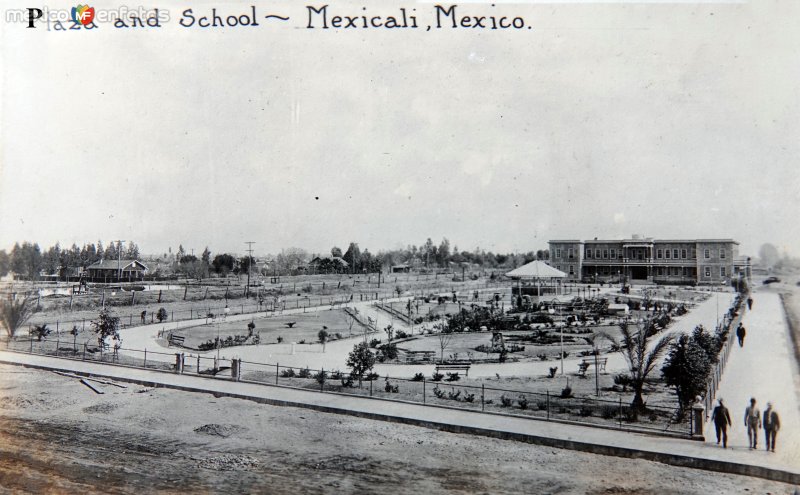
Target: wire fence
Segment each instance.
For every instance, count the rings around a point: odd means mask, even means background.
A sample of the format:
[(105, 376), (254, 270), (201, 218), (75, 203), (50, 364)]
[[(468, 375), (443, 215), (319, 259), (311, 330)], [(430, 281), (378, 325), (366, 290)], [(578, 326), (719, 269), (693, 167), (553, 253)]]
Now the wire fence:
[[(343, 308), (350, 303), (377, 301), (388, 308), (384, 301), (398, 298), (397, 292), (391, 291), (374, 292), (346, 295), (290, 298), (278, 301), (270, 300), (234, 303), (216, 302), (208, 301), (205, 305), (201, 301), (186, 309), (165, 309), (159, 316), (160, 306), (138, 306), (135, 311), (124, 313), (114, 311), (120, 320), (120, 327), (125, 328), (153, 324), (192, 320), (206, 319), (225, 314), (230, 315), (250, 314), (254, 317), (279, 315), (285, 312), (305, 312), (318, 310)], [(57, 334), (71, 331), (74, 326), (81, 332), (91, 325), (92, 318), (61, 318), (35, 315), (31, 318), (29, 326), (38, 325), (46, 325)], [(425, 297), (431, 293), (448, 293), (450, 288), (440, 287), (433, 290), (422, 289), (402, 292), (402, 298)], [(479, 293), (489, 291), (504, 291), (508, 288), (500, 286), (476, 289)], [(509, 294), (503, 294), (507, 298)]]
[(683, 422), (676, 408), (646, 406), (644, 410), (634, 410), (620, 394), (613, 400), (521, 388), (506, 388), (460, 383), (462, 377), (457, 371), (429, 377), (419, 374), (412, 379), (404, 378), (382, 377), (372, 373), (357, 377), (346, 371), (303, 368), (220, 357), (181, 352), (173, 353), (143, 349), (107, 348), (70, 338), (53, 340), (15, 340), (9, 343), (9, 350), (139, 368), (215, 377), (222, 379), (293, 388), (324, 393), (334, 393), (525, 418), (572, 423), (635, 432), (691, 438), (693, 430), (691, 419)]
[(703, 397), (703, 404), (705, 408), (706, 418), (708, 418), (713, 407), (716, 396), (731, 350), (735, 344), (736, 338), (734, 328), (742, 319), (746, 302), (745, 298), (740, 294), (736, 298), (728, 312), (720, 323), (717, 332), (721, 330), (727, 331), (728, 335), (718, 355), (718, 360), (713, 366), (709, 376), (706, 391)]

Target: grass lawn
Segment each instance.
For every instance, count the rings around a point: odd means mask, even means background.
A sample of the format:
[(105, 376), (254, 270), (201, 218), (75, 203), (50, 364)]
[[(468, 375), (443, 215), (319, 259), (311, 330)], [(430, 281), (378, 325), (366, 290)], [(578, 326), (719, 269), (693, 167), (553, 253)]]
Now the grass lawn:
[[(351, 319), (341, 310), (303, 314), (257, 318), (253, 320), (255, 327), (254, 333), (260, 335), (262, 344), (277, 343), (278, 337), (282, 337), (284, 342), (300, 342), (304, 340), (309, 343), (318, 341), (318, 333), (325, 326), (332, 340), (337, 332), (345, 337), (362, 333), (362, 328), (357, 324), (350, 325)], [(185, 346), (195, 349), (199, 344), (216, 338), (218, 333), (217, 324), (210, 323), (202, 325), (180, 329), (173, 332), (173, 335), (185, 337)], [(219, 322), (219, 335), (224, 341), (228, 336), (243, 335), (248, 335), (248, 321), (239, 321), (235, 322)], [(292, 328), (287, 327), (290, 322), (295, 322)]]

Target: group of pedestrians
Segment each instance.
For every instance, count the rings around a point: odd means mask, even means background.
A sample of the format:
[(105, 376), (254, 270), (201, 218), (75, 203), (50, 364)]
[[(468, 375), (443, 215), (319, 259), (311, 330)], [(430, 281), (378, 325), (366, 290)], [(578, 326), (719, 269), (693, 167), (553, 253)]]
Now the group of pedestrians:
[[(758, 436), (759, 430), (763, 427), (766, 443), (766, 451), (775, 452), (777, 434), (780, 428), (780, 419), (772, 404), (768, 401), (766, 410), (762, 414), (757, 405), (755, 398), (750, 398), (750, 404), (745, 408), (744, 424), (747, 431), (750, 451), (757, 449)], [(729, 411), (725, 405), (723, 399), (719, 397), (718, 404), (713, 411), (711, 419), (714, 422), (718, 446), (722, 440), (723, 447), (727, 449), (727, 428), (733, 426)]]

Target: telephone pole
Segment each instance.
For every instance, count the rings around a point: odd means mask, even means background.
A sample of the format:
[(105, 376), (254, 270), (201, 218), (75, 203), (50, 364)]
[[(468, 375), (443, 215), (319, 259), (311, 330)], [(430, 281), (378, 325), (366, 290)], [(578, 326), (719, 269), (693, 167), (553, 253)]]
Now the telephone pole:
[(117, 240), (118, 246), (117, 251), (118, 249), (118, 262), (117, 281), (118, 283), (121, 282), (121, 255), (122, 243), (126, 241), (124, 240)]
[(252, 252), (253, 252), (252, 245), (255, 244), (255, 241), (247, 241), (244, 243), (248, 245), (248, 262), (247, 285), (246, 291), (245, 295), (247, 299), (249, 297), (250, 275), (252, 262), (253, 261)]

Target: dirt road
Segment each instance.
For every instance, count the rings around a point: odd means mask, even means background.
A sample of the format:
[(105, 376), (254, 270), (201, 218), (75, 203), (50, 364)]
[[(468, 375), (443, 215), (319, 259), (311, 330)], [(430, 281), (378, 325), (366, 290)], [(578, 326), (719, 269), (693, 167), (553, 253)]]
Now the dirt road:
[(97, 395), (77, 380), (47, 372), (0, 365), (0, 492), (65, 493), (395, 493), (661, 493), (791, 493), (792, 486), (755, 479), (673, 467), (646, 461), (608, 457), (341, 416), (300, 409), (268, 406), (240, 400), (129, 385), (125, 389), (97, 384), (106, 394)]

